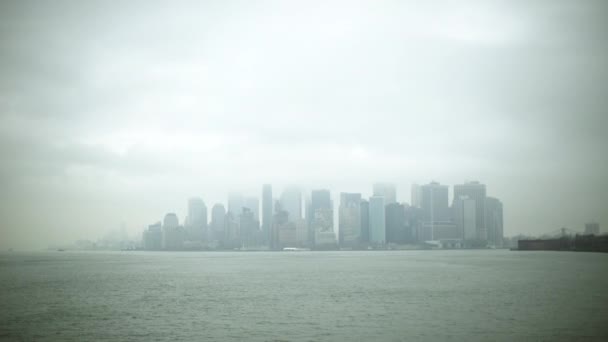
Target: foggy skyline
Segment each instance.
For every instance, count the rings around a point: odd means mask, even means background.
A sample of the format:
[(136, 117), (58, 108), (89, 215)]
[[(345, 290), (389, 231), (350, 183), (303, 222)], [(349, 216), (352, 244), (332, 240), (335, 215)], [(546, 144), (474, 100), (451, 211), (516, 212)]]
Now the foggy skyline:
[(192, 2), (72, 2), (3, 1), (0, 5), (0, 166), (0, 248), (36, 248), (81, 238), (95, 239), (125, 222), (131, 235), (173, 211), (183, 220), (188, 197), (202, 197), (209, 210), (217, 201), (226, 205), (228, 193), (238, 191), (261, 198), (263, 183), (272, 183), (275, 198), (286, 185), (297, 184), (306, 190), (328, 188), (337, 202), (339, 192), (358, 192), (369, 198), (374, 182), (396, 183), (398, 202), (410, 202), (410, 185), (435, 180), (450, 186), (476, 179), (504, 203), (504, 235), (549, 233), (563, 226), (581, 231), (585, 222), (595, 220), (605, 227), (608, 222), (608, 136), (608, 97), (608, 5), (602, 1), (545, 1), (538, 1), (314, 2), (242, 1)]

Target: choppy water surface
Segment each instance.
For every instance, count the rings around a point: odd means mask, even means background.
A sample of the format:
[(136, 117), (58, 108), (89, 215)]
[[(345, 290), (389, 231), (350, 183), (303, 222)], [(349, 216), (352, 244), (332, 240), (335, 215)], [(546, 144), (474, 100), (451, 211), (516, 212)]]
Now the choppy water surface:
[(463, 340), (546, 340), (608, 340), (608, 254), (556, 252), (516, 252), (488, 250), (479, 251), (331, 252), (262, 252), (170, 253), (129, 252), (101, 253), (55, 252), (31, 254), (11, 253), (0, 255), (0, 339), (9, 340), (113, 341), (122, 340), (363, 340)]

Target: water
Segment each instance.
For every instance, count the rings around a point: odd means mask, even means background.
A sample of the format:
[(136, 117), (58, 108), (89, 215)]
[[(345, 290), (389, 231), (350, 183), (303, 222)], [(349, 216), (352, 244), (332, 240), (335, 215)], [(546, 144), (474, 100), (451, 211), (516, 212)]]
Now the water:
[(486, 250), (478, 251), (329, 252), (245, 252), (189, 253), (113, 252), (101, 253), (55, 252), (32, 254), (10, 253), (0, 255), (0, 340), (117, 341), (186, 340), (190, 341), (257, 340), (329, 340), (496, 341), (531, 340), (535, 341), (608, 340), (608, 254), (561, 252), (517, 252)]

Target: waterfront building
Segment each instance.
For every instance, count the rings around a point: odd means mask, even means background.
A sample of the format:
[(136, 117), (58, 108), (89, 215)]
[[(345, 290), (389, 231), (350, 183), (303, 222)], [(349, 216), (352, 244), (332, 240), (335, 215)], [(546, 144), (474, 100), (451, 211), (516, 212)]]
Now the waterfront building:
[(405, 213), (405, 209), (404, 205), (397, 203), (393, 203), (386, 205), (385, 210), (386, 238), (386, 243), (401, 244), (405, 244), (408, 239), (408, 233), (406, 230)]
[(491, 197), (486, 197), (485, 204), (485, 227), (487, 234), (487, 239), (490, 244), (496, 247), (503, 247), (503, 205), (501, 201), (495, 198)]
[(461, 238), (468, 241), (479, 240), (477, 225), (477, 213), (476, 215), (477, 208), (476, 201), (464, 195), (463, 196), (455, 197), (452, 207), (453, 213), (453, 220), (461, 236)]
[(449, 221), (450, 217), (448, 202), (448, 188), (446, 185), (442, 185), (437, 182), (432, 182), (428, 184), (421, 186), (421, 208), (423, 211), (423, 222), (442, 222)]
[(270, 229), (272, 225), (273, 207), (272, 186), (269, 184), (264, 184), (262, 190), (262, 230), (265, 241), (269, 241), (270, 233)]
[(341, 193), (340, 197), (339, 218), (339, 243), (341, 247), (354, 247), (360, 244), (361, 240), (361, 193)]
[(225, 221), (226, 211), (224, 205), (219, 203), (215, 203), (211, 210), (210, 237), (211, 240), (220, 242), (224, 240), (225, 236), (224, 232), (225, 226)]
[(383, 245), (386, 243), (385, 218), (385, 198), (382, 196), (372, 196), (369, 200), (369, 221), (370, 243), (374, 245)]
[(207, 208), (203, 200), (197, 197), (193, 197), (188, 200), (188, 213), (187, 218), (188, 220), (186, 226), (187, 231), (189, 240), (196, 241), (207, 240)]
[(369, 244), (370, 240), (369, 239), (370, 235), (369, 230), (369, 202), (363, 198), (360, 203), (360, 214), (361, 232), (360, 237), (361, 235), (360, 241), (362, 245)]
[(476, 217), (475, 221), (477, 232), (477, 240), (488, 240), (488, 233), (485, 224), (485, 218), (486, 190), (486, 186), (477, 181), (470, 182), (466, 182), (463, 184), (454, 185), (454, 198), (459, 198), (463, 196), (467, 196), (470, 199), (475, 201), (475, 209)]

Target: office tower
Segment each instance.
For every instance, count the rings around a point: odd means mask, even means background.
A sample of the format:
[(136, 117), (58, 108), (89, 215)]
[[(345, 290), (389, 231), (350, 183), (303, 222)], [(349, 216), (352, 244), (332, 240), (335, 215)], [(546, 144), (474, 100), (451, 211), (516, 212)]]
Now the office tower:
[(174, 213), (167, 213), (164, 218), (163, 221), (163, 229), (167, 229), (176, 228), (179, 226), (179, 221), (177, 215)]
[(269, 240), (270, 234), (270, 229), (272, 225), (273, 207), (272, 186), (269, 184), (264, 184), (262, 190), (262, 230), (266, 240)]
[(397, 202), (396, 197), (396, 188), (395, 184), (389, 183), (374, 183), (373, 186), (373, 196), (377, 197), (378, 196), (384, 197), (385, 201), (385, 205)]
[(177, 215), (174, 213), (169, 213), (165, 215), (163, 222), (163, 249), (170, 250), (179, 250), (183, 248), (183, 243), (185, 239), (185, 232), (183, 228), (179, 226), (179, 221)]
[(239, 224), (240, 238), (242, 246), (246, 247), (250, 247), (258, 245), (258, 241), (259, 221), (256, 220), (254, 212), (248, 208), (243, 208), (241, 215), (239, 217)]
[(369, 203), (366, 199), (362, 199), (360, 205), (360, 211), (361, 217), (360, 215), (361, 231), (360, 239), (362, 245), (370, 243), (369, 236), (370, 238), (369, 225)]
[(421, 189), (420, 185), (416, 184), (412, 184), (411, 189), (411, 206), (416, 208), (420, 208), (421, 206)]
[(260, 221), (259, 210), (259, 199), (256, 197), (245, 197), (244, 200), (243, 208), (248, 208), (253, 214), (254, 219), (259, 222)]
[(423, 209), (411, 206), (410, 206), (408, 207), (404, 207), (404, 211), (405, 221), (407, 229), (408, 239), (408, 243), (414, 243), (418, 242), (425, 241), (423, 234), (423, 229), (422, 224), (424, 215), (423, 214)]
[(369, 219), (370, 243), (374, 245), (382, 245), (386, 243), (385, 220), (385, 198), (382, 196), (372, 196), (369, 200)]
[(195, 241), (206, 240), (207, 236), (207, 208), (202, 199), (197, 197), (189, 198), (188, 205), (188, 222), (187, 226), (188, 231), (189, 239)]
[(297, 232), (295, 223), (289, 221), (289, 214), (285, 209), (284, 211), (279, 203), (275, 208), (275, 213), (272, 220), (270, 244), (271, 249), (278, 250), (287, 247), (297, 247)]
[(296, 236), (297, 246), (300, 247), (305, 247), (310, 246), (309, 241), (309, 236), (308, 234), (309, 230), (309, 226), (306, 220), (304, 219), (300, 219), (295, 222)]
[(324, 249), (333, 248), (337, 247), (336, 242), (336, 238), (335, 233), (333, 227), (333, 210), (325, 208), (318, 208), (314, 213), (313, 228), (315, 233), (314, 238), (314, 244), (315, 248), (320, 249)]
[[(585, 230), (584, 234), (587, 235), (598, 235), (600, 234), (600, 230), (599, 223), (595, 222), (585, 223)], [(502, 205), (501, 207), (501, 215), (502, 213)], [(501, 217), (502, 219), (502, 214)]]
[(485, 211), (486, 189), (485, 185), (475, 181), (471, 182), (468, 182), (454, 186), (454, 198), (459, 198), (462, 196), (466, 196), (475, 201), (476, 209), (476, 218), (477, 240), (487, 240), (487, 234), (485, 226)]
[(302, 218), (302, 199), (301, 192), (298, 187), (290, 186), (285, 189), (281, 195), (281, 199), (280, 200), (282, 209), (288, 212), (288, 219), (290, 222), (294, 222)]
[(232, 212), (228, 211), (224, 218), (224, 231), (223, 246), (227, 248), (239, 248), (242, 246), (241, 244), (239, 228), (239, 220)]
[(339, 244), (343, 247), (354, 247), (360, 244), (361, 238), (361, 193), (340, 193), (339, 220)]
[(466, 196), (461, 196), (459, 197), (455, 197), (452, 208), (453, 212), (453, 220), (462, 237), (462, 239), (470, 241), (478, 239), (478, 231), (476, 223), (476, 201)]
[(210, 235), (210, 239), (217, 241), (224, 241), (224, 235), (225, 221), (226, 211), (224, 205), (217, 202), (212, 208), (211, 213), (211, 221), (210, 226), (211, 230)]
[(442, 222), (449, 221), (450, 217), (448, 202), (448, 187), (435, 182), (421, 186), (421, 207), (424, 213), (423, 220), (425, 222)]
[(404, 205), (397, 203), (393, 203), (386, 205), (385, 211), (386, 239), (387, 243), (401, 244), (405, 244), (408, 239), (408, 235), (406, 230), (405, 213), (405, 209)]
[(163, 236), (162, 231), (162, 227), (160, 222), (156, 223), (148, 226), (147, 230), (144, 231), (143, 240), (143, 246), (145, 250), (161, 250), (163, 245), (162, 238)]
[(485, 197), (485, 227), (487, 234), (487, 239), (490, 244), (496, 247), (502, 247), (503, 243), (503, 206), (501, 201), (495, 198), (491, 197)]
[(241, 193), (231, 192), (228, 197), (228, 212), (231, 213), (234, 219), (237, 219), (238, 217), (241, 213), (244, 206), (244, 199)]

